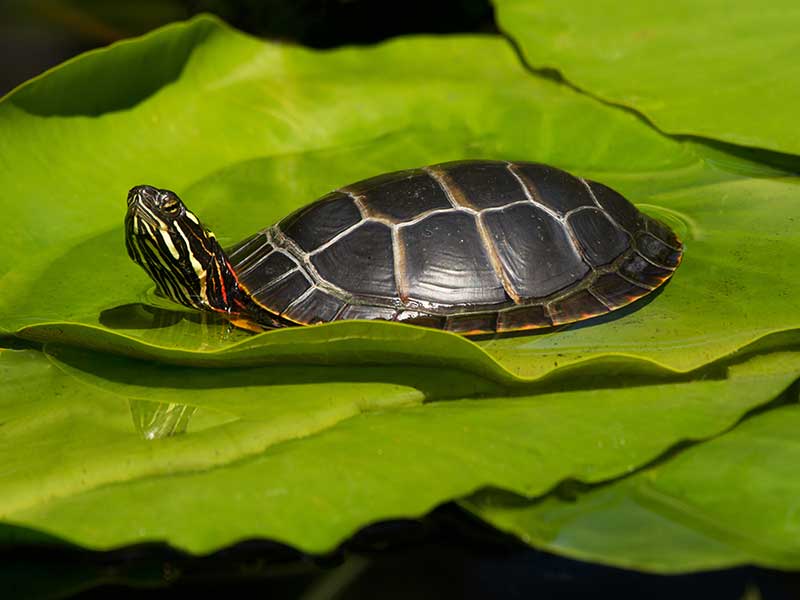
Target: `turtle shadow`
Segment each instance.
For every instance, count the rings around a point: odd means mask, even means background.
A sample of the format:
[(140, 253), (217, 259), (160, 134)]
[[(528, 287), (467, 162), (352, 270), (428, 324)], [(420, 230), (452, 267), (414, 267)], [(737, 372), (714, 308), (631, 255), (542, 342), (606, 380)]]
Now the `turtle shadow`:
[(115, 330), (151, 330), (171, 327), (183, 320), (202, 325), (229, 325), (227, 320), (211, 313), (170, 310), (142, 303), (131, 303), (104, 310), (99, 314), (99, 322), (105, 327)]

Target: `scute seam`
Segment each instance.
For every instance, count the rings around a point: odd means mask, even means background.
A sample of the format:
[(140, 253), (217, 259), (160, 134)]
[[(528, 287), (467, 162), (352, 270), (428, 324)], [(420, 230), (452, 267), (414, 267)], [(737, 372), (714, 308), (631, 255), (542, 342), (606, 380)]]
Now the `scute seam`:
[(288, 304), (280, 314), (280, 316), (286, 319), (285, 314), (297, 304), (301, 302), (311, 295), (314, 291), (318, 289), (316, 282), (310, 281), (304, 272), (304, 275), (311, 285), (308, 289), (298, 296)]
[(467, 210), (471, 212), (476, 212), (474, 208), (464, 201), (463, 195), (458, 199), (452, 190), (458, 190), (454, 183), (444, 171), (429, 166), (422, 169), (434, 179), (446, 196), (454, 209)]
[(391, 227), (392, 250), (395, 284), (401, 302), (405, 305), (409, 299), (409, 288), (407, 279), (407, 275), (405, 249), (400, 239), (400, 229), (397, 227)]
[(335, 190), (346, 195), (351, 199), (358, 210), (361, 216), (362, 221), (370, 216), (366, 206), (364, 205), (363, 195), (353, 192), (347, 189), (347, 187), (345, 187)]
[(617, 221), (610, 212), (605, 209), (599, 202), (594, 192), (588, 182), (582, 177), (576, 178), (584, 185), (597, 208), (608, 218), (615, 227), (625, 233), (631, 240), (636, 232), (630, 232)]
[[(635, 249), (637, 254), (642, 257), (645, 261), (656, 267), (673, 272), (676, 270), (677, 266), (675, 267), (667, 266), (663, 264), (657, 262), (645, 255), (639, 250), (638, 245), (635, 245)], [(660, 242), (662, 240), (648, 233), (643, 234), (652, 237)], [(677, 250), (680, 254), (682, 257), (682, 250)]]
[(583, 254), (575, 234), (567, 220), (567, 215), (561, 215), (544, 204), (541, 200), (537, 200), (539, 193), (535, 183), (522, 173), (518, 173), (515, 168), (515, 163), (507, 162), (507, 168), (519, 183), (528, 201), (541, 210), (560, 223), (566, 232), (570, 241), (570, 245), (575, 256), (593, 270), (592, 265)]
[(351, 294), (329, 282), (322, 277), (310, 261), (310, 254), (304, 251), (287, 235), (276, 225), (266, 230), (267, 236), (273, 245), (284, 249), (302, 264), (307, 274), (309, 274), (321, 291), (331, 294), (344, 302), (350, 302), (352, 298)]

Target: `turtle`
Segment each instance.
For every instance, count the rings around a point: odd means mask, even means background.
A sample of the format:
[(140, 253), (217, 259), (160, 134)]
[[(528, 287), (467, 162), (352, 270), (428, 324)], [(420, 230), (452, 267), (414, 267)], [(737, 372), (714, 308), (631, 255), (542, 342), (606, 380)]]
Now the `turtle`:
[(663, 223), (643, 213), (611, 187), (538, 162), (466, 160), (387, 173), (344, 186), (303, 207), (274, 224), (225, 249), (173, 191), (143, 185), (129, 190), (125, 222), (127, 254), (154, 280), (159, 294), (187, 307), (223, 314), (235, 326), (252, 331), (354, 319), (384, 320), (441, 329), (467, 336), (550, 328), (606, 314), (650, 294), (670, 278), (681, 262), (684, 247), (676, 234)]

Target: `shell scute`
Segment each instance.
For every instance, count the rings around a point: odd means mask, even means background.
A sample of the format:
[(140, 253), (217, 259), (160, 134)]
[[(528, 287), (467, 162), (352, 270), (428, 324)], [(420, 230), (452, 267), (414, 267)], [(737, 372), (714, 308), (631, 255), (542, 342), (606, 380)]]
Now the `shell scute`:
[(600, 183), (593, 181), (587, 181), (597, 202), (611, 217), (614, 221), (631, 234), (641, 228), (643, 214), (637, 208), (620, 194), (614, 190)]
[(565, 214), (570, 211), (585, 206), (594, 206), (594, 201), (586, 185), (579, 179), (561, 169), (538, 163), (514, 163), (514, 171), (518, 173), (526, 184), (532, 191), (533, 198), (552, 210), (561, 214)]
[(311, 293), (304, 297), (297, 299), (288, 306), (284, 311), (283, 316), (297, 323), (304, 324), (311, 324), (332, 321), (340, 310), (344, 307), (345, 303), (341, 300), (318, 289), (314, 289)]
[(525, 192), (519, 181), (509, 169), (507, 163), (488, 161), (476, 161), (444, 164), (432, 167), (433, 170), (438, 170), (444, 173), (453, 187), (456, 203), (478, 210), (505, 206), (510, 203), (526, 199)]
[(362, 187), (356, 186), (349, 186), (343, 189), (358, 195), (366, 210), (368, 215), (386, 219), (396, 223), (413, 219), (427, 211), (443, 208), (449, 208), (451, 205), (445, 193), (436, 181), (425, 171), (420, 170), (412, 172), (409, 176), (395, 180), (389, 180), (376, 185)]
[(281, 230), (301, 248), (306, 252), (310, 252), (329, 241), (361, 220), (361, 215), (352, 198), (342, 192), (334, 192), (325, 196), (315, 203), (303, 208), (282, 220), (280, 224)]
[(301, 271), (296, 270), (281, 278), (267, 286), (257, 290), (252, 293), (252, 298), (259, 304), (270, 308), (270, 310), (278, 314), (282, 313), (292, 302), (303, 294), (311, 287), (311, 283)]
[(669, 268), (675, 268), (679, 264), (681, 253), (650, 233), (642, 233), (637, 236), (636, 241), (637, 247), (642, 254), (657, 264)]
[(564, 324), (582, 320), (607, 313), (610, 309), (601, 302), (589, 292), (586, 290), (581, 290), (562, 299), (555, 301), (549, 305), (550, 316), (554, 325)]
[(400, 239), (405, 249), (405, 270), (409, 298), (443, 304), (491, 304), (509, 301), (499, 276), (492, 264), (489, 254), (482, 241), (474, 216), (464, 212), (433, 214), (418, 222), (402, 228)]
[(633, 254), (620, 264), (618, 272), (624, 277), (632, 281), (652, 289), (658, 286), (671, 276), (672, 272), (671, 270), (655, 266), (639, 254)]
[(444, 328), (446, 317), (438, 315), (429, 314), (412, 310), (406, 311), (399, 311), (395, 319), (398, 322), (440, 329)]
[(288, 254), (278, 251), (271, 251), (244, 262), (239, 267), (239, 282), (252, 292), (268, 286), (291, 270), (297, 268), (297, 263)]
[(328, 246), (311, 255), (311, 262), (321, 276), (326, 280), (346, 289), (351, 293), (380, 296), (391, 298), (398, 295), (395, 277), (392, 237), (390, 228), (385, 224), (373, 221), (365, 221), (346, 235), (339, 238)]
[(629, 236), (611, 222), (604, 212), (595, 208), (586, 208), (570, 215), (568, 222), (574, 232), (583, 255), (588, 263), (593, 267), (597, 267), (609, 264), (621, 255), (630, 245)]
[(392, 308), (363, 305), (347, 305), (336, 317), (337, 320), (368, 319), (366, 320), (394, 320), (398, 312)]
[(613, 273), (609, 273), (598, 277), (593, 283), (590, 289), (593, 295), (601, 300), (607, 305), (614, 308), (621, 307), (650, 292), (648, 288), (636, 285)]
[(552, 327), (553, 324), (543, 305), (538, 304), (536, 305), (527, 306), (505, 310), (499, 313), (497, 329), (498, 332), (505, 332)]
[(490, 333), (496, 331), (497, 327), (497, 312), (457, 315), (447, 317), (444, 327), (445, 330), (455, 333), (475, 335), (475, 334)]
[(484, 218), (504, 271), (519, 296), (530, 298), (546, 297), (577, 282), (589, 272), (589, 267), (580, 257), (563, 225), (542, 209), (532, 204), (519, 204), (500, 211), (485, 213)]

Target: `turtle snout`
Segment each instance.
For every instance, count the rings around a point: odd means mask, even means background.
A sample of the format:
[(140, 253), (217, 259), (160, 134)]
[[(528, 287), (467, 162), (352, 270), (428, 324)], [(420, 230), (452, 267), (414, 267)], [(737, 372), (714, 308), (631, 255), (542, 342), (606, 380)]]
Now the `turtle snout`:
[(134, 186), (128, 193), (127, 200), (128, 207), (131, 207), (138, 203), (154, 203), (158, 196), (158, 190), (152, 186), (144, 185)]
[(127, 205), (130, 210), (133, 206), (140, 201), (140, 198), (136, 188), (132, 188), (128, 193), (127, 198)]

